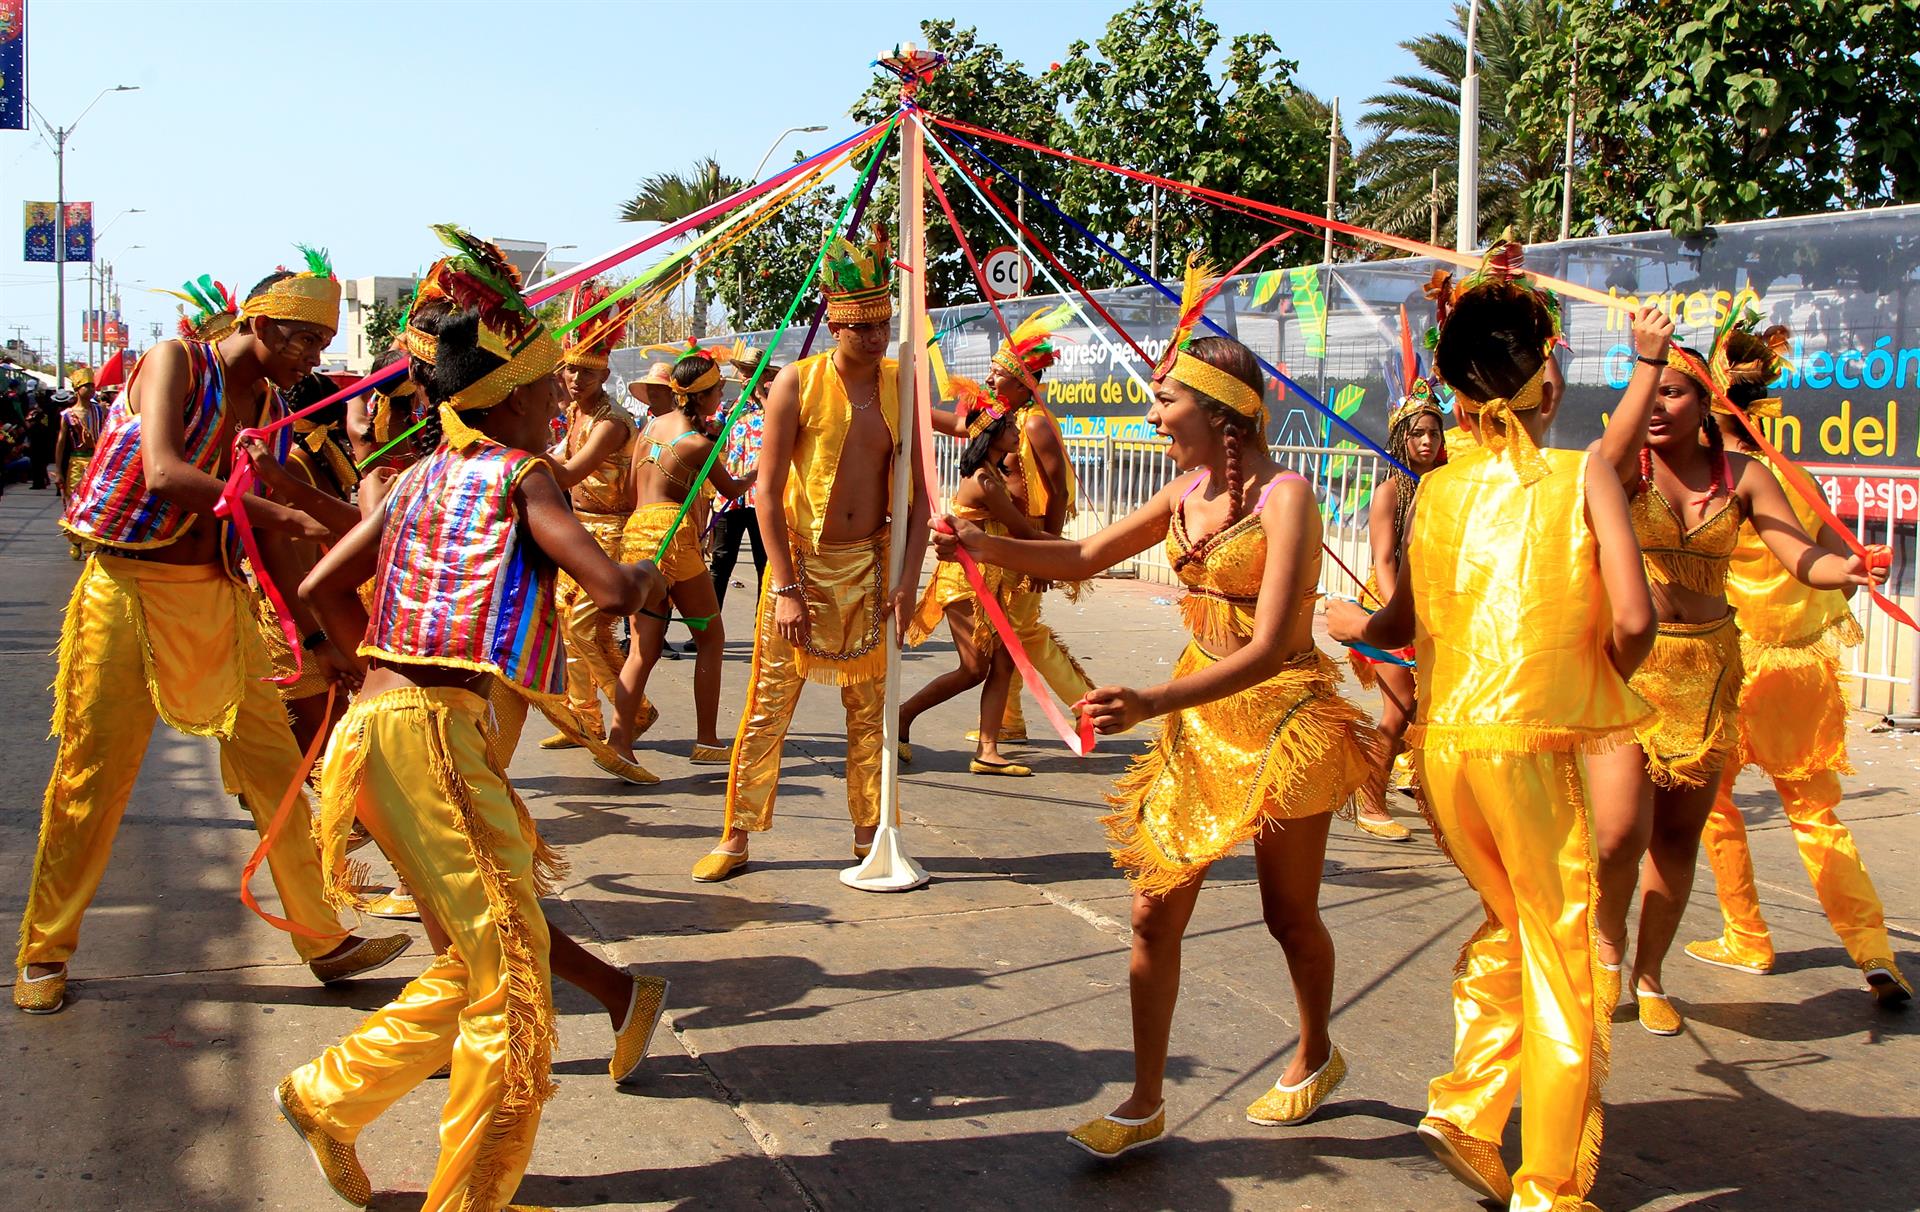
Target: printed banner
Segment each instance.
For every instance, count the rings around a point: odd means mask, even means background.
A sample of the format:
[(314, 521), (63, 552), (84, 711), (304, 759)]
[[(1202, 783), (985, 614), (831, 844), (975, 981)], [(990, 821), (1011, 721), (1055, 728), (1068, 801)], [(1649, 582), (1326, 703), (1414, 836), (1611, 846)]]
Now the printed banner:
[[(24, 202), (24, 245), (23, 258), (26, 262), (56, 262), (55, 247), (57, 236), (57, 208), (54, 202)], [(92, 260), (92, 202), (69, 202), (66, 208), (66, 262), (83, 262)]]
[(26, 25), (25, 0), (0, 0), (0, 130), (27, 130), (26, 59)]
[[(1710, 241), (1681, 241), (1659, 231), (1528, 247), (1527, 266), (1675, 316), (1678, 340), (1704, 352), (1731, 309), (1752, 306), (1767, 323), (1790, 327), (1792, 366), (1772, 387), (1784, 401), (1784, 416), (1766, 423), (1773, 442), (1806, 466), (1848, 467), (1857, 478), (1826, 476), (1821, 482), (1842, 518), (1913, 517), (1912, 505), (1873, 476), (1884, 469), (1920, 469), (1920, 264), (1908, 253), (1920, 245), (1920, 207), (1909, 207), (1721, 225)], [(1291, 372), (1306, 388), (1378, 441), (1385, 441), (1387, 413), (1402, 394), (1400, 314), (1404, 306), (1419, 350), (1435, 310), (1423, 291), (1436, 263), (1413, 257), (1338, 265), (1340, 290), (1327, 295), (1315, 266), (1246, 275), (1214, 298), (1207, 315), (1261, 356)], [(1047, 400), (1067, 434), (1123, 441), (1150, 439), (1148, 379), (1170, 333), (1177, 308), (1155, 290), (1136, 286), (1095, 292), (1146, 353), (1145, 360), (1109, 329), (1076, 319), (1059, 332), (1060, 357), (1043, 379)], [(1547, 439), (1558, 448), (1580, 449), (1597, 438), (1634, 369), (1634, 352), (1624, 312), (1568, 297), (1561, 307), (1570, 350), (1558, 354), (1567, 384), (1566, 400)], [(951, 373), (982, 379), (1002, 335), (983, 303), (934, 309), (933, 323)], [(1321, 413), (1300, 401), (1271, 392), (1269, 438), (1294, 445), (1322, 445), (1331, 433)], [(648, 358), (623, 349), (614, 355), (618, 372), (637, 376)], [(797, 356), (796, 337), (775, 350), (776, 362)], [(1048, 306), (1058, 296), (1031, 296), (1026, 306)], [(767, 334), (738, 334), (751, 345), (765, 344)]]

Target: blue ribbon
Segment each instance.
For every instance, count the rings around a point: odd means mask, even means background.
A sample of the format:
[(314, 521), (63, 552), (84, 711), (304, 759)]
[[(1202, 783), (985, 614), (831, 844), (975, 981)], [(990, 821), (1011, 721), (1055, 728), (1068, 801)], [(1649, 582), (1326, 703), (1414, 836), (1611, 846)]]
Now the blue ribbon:
[[(944, 127), (947, 135), (995, 170), (1010, 179), (1022, 190), (1056, 217), (1125, 266), (1137, 277), (1177, 304), (1180, 300), (1179, 294), (1060, 209), (1052, 202), (957, 131)], [(1416, 474), (1361, 431), (1293, 380), (1257, 354), (1252, 355), (1261, 368), (1345, 431), (1348, 435), (1396, 469), (1416, 480)], [(1232, 334), (1203, 313), (1198, 320), (1218, 336), (1232, 338)]]

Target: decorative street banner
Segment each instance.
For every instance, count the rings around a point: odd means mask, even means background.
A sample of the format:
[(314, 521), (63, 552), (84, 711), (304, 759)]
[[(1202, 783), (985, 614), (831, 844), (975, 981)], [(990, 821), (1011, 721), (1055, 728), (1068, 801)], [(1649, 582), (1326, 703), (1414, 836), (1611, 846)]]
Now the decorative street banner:
[(25, 0), (0, 0), (0, 130), (27, 130), (26, 61), (26, 25)]
[[(1688, 240), (1657, 231), (1536, 245), (1525, 249), (1526, 267), (1632, 302), (1659, 307), (1675, 316), (1678, 340), (1704, 353), (1729, 310), (1747, 306), (1791, 330), (1792, 367), (1772, 387), (1784, 399), (1784, 416), (1765, 423), (1774, 443), (1802, 465), (1846, 466), (1859, 483), (1833, 472), (1818, 476), (1843, 518), (1884, 516), (1889, 504), (1865, 499), (1865, 490), (1912, 493), (1914, 481), (1872, 480), (1887, 469), (1920, 469), (1920, 205), (1723, 225)], [(1385, 440), (1387, 413), (1400, 397), (1400, 314), (1404, 305), (1423, 370), (1429, 363), (1422, 336), (1434, 321), (1433, 303), (1422, 292), (1437, 264), (1429, 258), (1408, 258), (1249, 274), (1216, 295), (1207, 312), (1215, 321), (1277, 367), (1289, 365), (1302, 385), (1378, 441)], [(1044, 378), (1048, 400), (1068, 435), (1147, 439), (1150, 364), (1103, 325), (1091, 329), (1083, 317), (1059, 330), (1060, 359)], [(1597, 438), (1634, 369), (1634, 357), (1625, 313), (1565, 297), (1560, 305), (1571, 352), (1559, 353), (1568, 395), (1548, 438), (1552, 445), (1580, 449)], [(950, 372), (982, 379), (1002, 333), (983, 304), (971, 302), (932, 311)], [(1147, 286), (1094, 292), (1151, 359), (1162, 353), (1176, 307)], [(1322, 412), (1276, 391), (1269, 398), (1273, 441), (1300, 446), (1325, 446), (1329, 432)], [(630, 378), (643, 372), (647, 358), (625, 349), (616, 353), (615, 371)], [(1060, 297), (1036, 294), (1007, 312), (1012, 324)], [(799, 338), (791, 335), (773, 354), (783, 364), (798, 355)], [(1895, 500), (1891, 506), (1909, 519), (1916, 503)], [(751, 345), (766, 335), (742, 334)]]
[[(55, 245), (57, 235), (57, 208), (54, 202), (26, 202), (24, 214), (25, 237), (23, 259), (30, 262), (56, 262)], [(92, 245), (92, 202), (68, 202), (66, 210), (66, 247), (65, 260), (69, 262), (91, 261)]]

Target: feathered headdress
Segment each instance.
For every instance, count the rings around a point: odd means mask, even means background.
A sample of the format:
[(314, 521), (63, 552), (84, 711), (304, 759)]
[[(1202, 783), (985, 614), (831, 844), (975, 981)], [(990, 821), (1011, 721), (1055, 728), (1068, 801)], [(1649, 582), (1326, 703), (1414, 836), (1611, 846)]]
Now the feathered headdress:
[(892, 319), (893, 264), (889, 237), (885, 229), (875, 228), (873, 239), (863, 246), (852, 243), (843, 236), (836, 236), (825, 256), (822, 268), (822, 291), (826, 300), (828, 322), (843, 324), (883, 322)]
[(683, 346), (679, 347), (674, 363), (675, 368), (692, 360), (705, 364), (694, 380), (683, 387), (675, 376), (669, 376), (669, 386), (676, 396), (684, 398), (698, 395), (719, 385), (723, 378), (722, 367), (743, 348), (737, 340), (732, 347), (701, 347), (693, 337), (689, 337)]
[[(560, 361), (560, 345), (518, 292), (519, 275), (497, 247), (447, 223), (432, 228), (453, 253), (432, 265), (415, 298), (414, 312), (430, 301), (442, 300), (454, 307), (477, 313), (479, 347), (500, 359), (502, 364), (439, 404), (443, 432), (450, 445), (461, 450), (483, 436), (460, 420), (458, 413), (492, 408), (520, 387), (551, 373)], [(409, 353), (430, 364), (438, 359), (437, 340), (411, 326), (408, 331)]]
[(1479, 400), (1457, 383), (1450, 384), (1459, 408), (1480, 418), (1480, 441), (1496, 455), (1510, 450), (1522, 483), (1529, 486), (1549, 474), (1550, 466), (1516, 415), (1539, 408), (1544, 399), (1544, 381), (1551, 359), (1547, 355), (1561, 336), (1559, 303), (1550, 291), (1535, 286), (1524, 274), (1524, 248), (1509, 229), (1487, 251), (1478, 270), (1456, 286), (1450, 285), (1451, 274), (1437, 270), (1425, 289), (1428, 297), (1435, 299), (1438, 324), (1429, 337), (1429, 346), (1436, 351), (1445, 339), (1454, 305), (1469, 294), (1491, 294), (1523, 298), (1545, 310), (1551, 326), (1538, 369), (1510, 396)]
[(182, 338), (208, 342), (216, 341), (233, 330), (238, 320), (239, 307), (226, 285), (203, 274), (184, 283), (179, 291), (162, 289), (160, 291), (183, 301), (179, 309), (178, 332)]
[(275, 280), (243, 303), (238, 317), (243, 320), (261, 317), (309, 323), (337, 332), (342, 289), (325, 250), (317, 250), (304, 245), (296, 245), (303, 255), (306, 269)]
[(1267, 420), (1263, 392), (1185, 351), (1207, 304), (1224, 284), (1225, 278), (1214, 276), (1213, 267), (1196, 254), (1189, 256), (1184, 275), (1179, 313), (1165, 353), (1155, 375), (1156, 380), (1163, 378), (1178, 382), (1223, 404), (1242, 416), (1258, 419), (1264, 432)]
[[(1750, 417), (1779, 417), (1782, 412), (1782, 401), (1776, 397), (1762, 398), (1758, 395), (1792, 365), (1787, 355), (1792, 333), (1785, 325), (1775, 325), (1760, 331), (1760, 314), (1750, 307), (1731, 313), (1717, 334), (1707, 361), (1707, 371), (1714, 384), (1737, 404), (1744, 395), (1752, 401), (1742, 406)], [(1728, 413), (1715, 395), (1709, 408), (1716, 413)], [(1670, 348), (1669, 364), (1691, 375), (1689, 367), (1677, 363)]]
[[(1057, 360), (1058, 352), (1051, 335), (1071, 320), (1074, 314), (1072, 305), (1064, 302), (1054, 307), (1035, 312), (1011, 331), (994, 355), (992, 364), (1019, 379), (1027, 388), (1030, 400), (1039, 400), (1042, 394), (1038, 376)], [(1012, 410), (1012, 405), (997, 392), (988, 398), (974, 381), (961, 379), (979, 399), (970, 398), (962, 403), (984, 402), (986, 407), (969, 425), (969, 436), (976, 436)]]
[(1401, 312), (1401, 357), (1406, 382), (1405, 393), (1389, 415), (1389, 444), (1396, 430), (1411, 424), (1416, 417), (1429, 412), (1444, 423), (1445, 412), (1434, 389), (1434, 383), (1427, 377), (1421, 374), (1404, 305)]
[[(566, 334), (562, 360), (564, 364), (591, 369), (607, 369), (611, 350), (622, 336), (629, 313), (619, 306), (608, 306)], [(595, 279), (574, 287), (567, 315), (570, 321), (576, 320), (604, 302), (613, 292)]]

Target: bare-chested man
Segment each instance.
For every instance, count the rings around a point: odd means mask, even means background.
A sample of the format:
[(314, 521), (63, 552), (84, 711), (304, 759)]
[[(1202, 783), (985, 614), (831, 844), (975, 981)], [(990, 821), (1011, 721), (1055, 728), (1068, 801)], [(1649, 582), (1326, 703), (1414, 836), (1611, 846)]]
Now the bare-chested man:
[[(783, 741), (804, 680), (839, 686), (847, 723), (847, 793), (855, 857), (866, 855), (878, 823), (886, 648), (882, 630), (890, 613), (900, 628), (911, 613), (929, 529), (925, 493), (915, 490), (906, 519), (890, 519), (895, 436), (906, 424), (909, 474), (916, 474), (909, 418), (902, 416), (895, 361), (884, 356), (892, 329), (892, 257), (884, 239), (861, 249), (839, 239), (824, 268), (827, 321), (837, 348), (782, 369), (768, 394), (757, 486), (759, 524), (769, 563), (760, 601), (750, 684), (729, 771), (725, 832), (716, 850), (697, 862), (692, 877), (701, 882), (722, 881), (747, 863), (747, 834), (771, 828)], [(906, 558), (899, 583), (886, 584), (890, 521), (907, 525)]]

